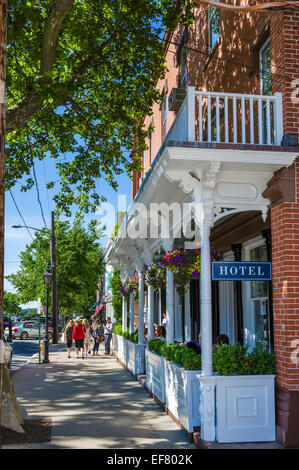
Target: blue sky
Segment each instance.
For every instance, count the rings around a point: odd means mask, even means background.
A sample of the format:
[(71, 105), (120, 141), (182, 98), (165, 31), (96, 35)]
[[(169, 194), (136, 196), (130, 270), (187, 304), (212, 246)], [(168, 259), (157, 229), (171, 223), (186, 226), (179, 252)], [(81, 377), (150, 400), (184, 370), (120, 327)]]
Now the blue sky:
[[(19, 253), (25, 249), (26, 245), (32, 241), (26, 229), (24, 228), (14, 229), (11, 225), (23, 225), (22, 220), (14, 204), (10, 193), (6, 191), (5, 210), (5, 276), (17, 271), (19, 264)], [(47, 158), (42, 162), (39, 161), (35, 163), (36, 172), (39, 188), (41, 201), (47, 226), (50, 228), (51, 222), (51, 211), (55, 210), (55, 206), (52, 199), (56, 192), (55, 189), (51, 190), (46, 190), (46, 182), (57, 179), (55, 168), (55, 160)], [(36, 186), (27, 192), (20, 192), (21, 183), (18, 183), (12, 190), (13, 195), (25, 221), (27, 226), (39, 228), (44, 227), (41, 211), (37, 197)], [(126, 174), (122, 174), (117, 177), (119, 187), (117, 193), (112, 189), (106, 181), (102, 179), (98, 181), (97, 186), (99, 193), (103, 195), (107, 198), (107, 202), (111, 203), (117, 211), (118, 195), (126, 195), (127, 207), (131, 201), (131, 181)], [(85, 216), (86, 224), (92, 219), (100, 220), (100, 215), (91, 213)], [(4, 285), (5, 290), (13, 292), (14, 290), (13, 286), (5, 278)], [(36, 301), (27, 305), (33, 307), (37, 306)], [(107, 244), (108, 236), (103, 241), (103, 245)], [(115, 221), (111, 221), (112, 226)], [(31, 232), (34, 237), (34, 231)]]

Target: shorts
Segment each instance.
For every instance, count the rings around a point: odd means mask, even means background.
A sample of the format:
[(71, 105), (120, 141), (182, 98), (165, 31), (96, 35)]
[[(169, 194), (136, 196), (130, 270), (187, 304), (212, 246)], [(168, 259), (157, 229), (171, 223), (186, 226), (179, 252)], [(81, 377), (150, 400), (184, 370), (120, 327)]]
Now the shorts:
[(72, 340), (67, 340), (67, 348), (71, 348), (72, 344)]
[(85, 347), (84, 346), (84, 339), (75, 339), (75, 347), (80, 349), (81, 348)]

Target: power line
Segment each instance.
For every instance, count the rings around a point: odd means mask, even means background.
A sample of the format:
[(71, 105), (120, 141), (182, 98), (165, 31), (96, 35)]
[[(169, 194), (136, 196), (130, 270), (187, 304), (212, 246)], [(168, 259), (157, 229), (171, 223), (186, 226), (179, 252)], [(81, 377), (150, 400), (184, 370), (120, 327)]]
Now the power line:
[(38, 184), (35, 170), (35, 166), (34, 161), (32, 166), (33, 170), (33, 173), (36, 186), (37, 194), (38, 203), (39, 203), (41, 211), (42, 217), (44, 223), (46, 228), (48, 229), (45, 219), (42, 204), (40, 198), (40, 196)]
[[(293, 80), (293, 78), (285, 76), (272, 72), (271, 73), (263, 72), (265, 76), (266, 75), (270, 75), (272, 83), (284, 83), (288, 82), (288, 83)], [(229, 59), (220, 58), (213, 56), (212, 60), (225, 62), (235, 65), (237, 65), (247, 69), (251, 71), (252, 67), (249, 65), (231, 60)], [(185, 45), (184, 47), (187, 49), (205, 56), (209, 56), (211, 55), (207, 52)], [(164, 42), (177, 46), (181, 45), (172, 41), (163, 39)], [(219, 66), (225, 69), (227, 69), (227, 65), (219, 64)], [(176, 51), (170, 51), (169, 49), (169, 52), (176, 54)], [(272, 78), (274, 75), (274, 79)], [(283, 80), (278, 80), (281, 79)]]
[(27, 230), (33, 242), (34, 240), (34, 238), (33, 238), (31, 233), (28, 227), (27, 226), (25, 221), (18, 207), (14, 197), (12, 193), (11, 189), (9, 189), (10, 194), (13, 200), (15, 206), (21, 218), (23, 223)]
[(47, 186), (46, 175), (45, 159), (43, 159), (43, 165), (44, 177), (46, 189), (47, 195), (47, 200), (48, 206), (49, 216), (51, 216), (51, 212), (49, 198), (49, 191)]

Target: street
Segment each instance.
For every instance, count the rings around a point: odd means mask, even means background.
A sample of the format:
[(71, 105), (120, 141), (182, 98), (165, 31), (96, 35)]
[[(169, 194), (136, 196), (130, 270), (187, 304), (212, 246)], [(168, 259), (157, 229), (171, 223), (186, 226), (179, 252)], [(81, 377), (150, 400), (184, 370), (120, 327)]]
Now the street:
[(14, 340), (10, 344), (13, 350), (13, 354), (12, 365), (11, 371), (12, 375), (30, 360), (33, 355), (38, 353), (39, 348), (38, 344), (39, 344), (38, 340)]

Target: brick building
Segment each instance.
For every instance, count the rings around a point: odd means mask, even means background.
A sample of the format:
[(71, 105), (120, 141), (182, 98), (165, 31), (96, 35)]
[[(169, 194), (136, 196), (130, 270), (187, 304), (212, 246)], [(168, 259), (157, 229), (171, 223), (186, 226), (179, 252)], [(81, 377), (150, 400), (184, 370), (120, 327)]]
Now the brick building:
[[(145, 128), (152, 128), (143, 160), (144, 172), (134, 174), (132, 189), (133, 201), (145, 204), (191, 200), (201, 204), (200, 227), (202, 249), (211, 241), (227, 261), (272, 261), (272, 282), (259, 281), (255, 282), (212, 282), (209, 274), (203, 274), (200, 281), (191, 281), (188, 296), (180, 300), (171, 290), (154, 299), (156, 320), (164, 307), (168, 316), (169, 336), (167, 341), (193, 339), (210, 316), (211, 322), (204, 325), (206, 333), (203, 342), (204, 366), (207, 376), (211, 370), (211, 343), (219, 333), (226, 333), (231, 342), (248, 343), (252, 348), (262, 341), (276, 356), (275, 398), (276, 412), (276, 439), (286, 446), (299, 446), (299, 276), (297, 267), (299, 262), (299, 62), (299, 12), (286, 10), (252, 13), (226, 11), (212, 6), (202, 6), (195, 9), (195, 22), (186, 28), (180, 24), (173, 34), (165, 35), (163, 40), (167, 69), (166, 77), (157, 84), (162, 96), (162, 102), (153, 106), (153, 114), (144, 120)], [(106, 258), (113, 264), (126, 252), (128, 259), (125, 265), (139, 266), (135, 259), (141, 248), (150, 256), (162, 247), (166, 250), (174, 246), (163, 240), (132, 245), (123, 238), (116, 241)], [(173, 235), (172, 240), (178, 240), (178, 236)]]

